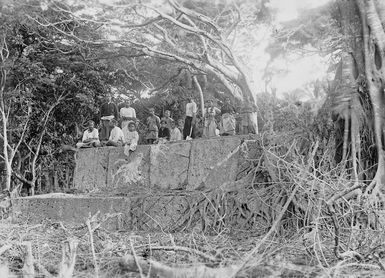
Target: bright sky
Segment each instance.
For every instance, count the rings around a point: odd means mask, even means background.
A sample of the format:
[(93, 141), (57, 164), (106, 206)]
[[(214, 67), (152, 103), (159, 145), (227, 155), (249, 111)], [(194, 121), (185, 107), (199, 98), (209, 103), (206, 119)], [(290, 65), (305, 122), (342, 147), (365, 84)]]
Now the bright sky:
[[(325, 78), (327, 69), (328, 68), (327, 59), (315, 54), (314, 55), (304, 57), (292, 55), (289, 57), (281, 58), (274, 61), (274, 68), (282, 69), (284, 73), (273, 76), (272, 82), (272, 86), (276, 88), (278, 96), (286, 92), (295, 90), (295, 89), (303, 87), (308, 83), (314, 80)], [(325, 4), (331, 0), (271, 0), (269, 6), (270, 7), (276, 10), (276, 23), (278, 26), (286, 21), (292, 20), (297, 18), (302, 10), (315, 8)], [(262, 79), (264, 69), (269, 59), (269, 55), (258, 47), (255, 51), (255, 56), (259, 56), (259, 62), (257, 66), (252, 67), (256, 85), (258, 91), (263, 91), (265, 85)]]
[(331, 0), (270, 0), (269, 7), (277, 10), (277, 21), (280, 22), (296, 19), (302, 9), (312, 9), (326, 4), (326, 3), (330, 1)]

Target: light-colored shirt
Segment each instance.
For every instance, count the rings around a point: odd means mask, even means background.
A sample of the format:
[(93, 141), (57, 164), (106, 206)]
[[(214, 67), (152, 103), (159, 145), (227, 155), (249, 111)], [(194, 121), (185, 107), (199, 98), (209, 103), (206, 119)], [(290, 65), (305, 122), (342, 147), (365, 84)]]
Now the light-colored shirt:
[(136, 113), (134, 108), (130, 107), (126, 108), (128, 107), (122, 107), (120, 110), (120, 115), (121, 117), (132, 118), (136, 118)]
[(191, 102), (186, 104), (186, 116), (193, 117), (197, 112), (197, 104), (195, 102)]
[(182, 140), (182, 135), (180, 130), (176, 127), (173, 129), (171, 129), (170, 134), (170, 141), (178, 141)]
[(88, 129), (84, 131), (82, 139), (82, 142), (86, 141), (88, 139), (93, 139), (97, 140), (99, 139), (98, 130), (95, 128), (90, 132)]
[(137, 144), (139, 140), (139, 135), (137, 131), (136, 130), (131, 132), (132, 131), (129, 131), (127, 127), (126, 127), (122, 129), (124, 136), (124, 143), (130, 144), (137, 145)]
[(123, 132), (119, 127), (115, 126), (111, 131), (110, 135), (109, 140), (115, 142), (124, 142), (124, 136)]

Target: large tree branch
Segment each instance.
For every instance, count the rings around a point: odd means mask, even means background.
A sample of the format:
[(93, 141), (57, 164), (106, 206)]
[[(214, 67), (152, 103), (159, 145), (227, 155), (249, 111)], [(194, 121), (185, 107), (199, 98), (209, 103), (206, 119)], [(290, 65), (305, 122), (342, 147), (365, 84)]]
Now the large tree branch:
[(157, 24), (154, 24), (154, 25), (157, 29), (161, 31), (163, 38), (177, 53), (186, 57), (189, 58), (196, 60), (202, 60), (202, 54), (195, 53), (187, 51), (186, 50), (185, 48), (182, 48), (177, 45), (176, 42), (172, 41), (169, 36), (167, 31), (164, 28)]
[[(125, 24), (119, 21), (115, 20), (108, 20), (100, 21), (89, 18), (85, 18), (75, 14), (69, 8), (65, 9), (55, 3), (60, 3), (62, 6), (62, 1), (54, 1), (52, 2), (56, 8), (51, 7), (51, 9), (59, 13), (63, 13), (67, 14), (72, 17), (71, 21), (77, 20), (85, 22), (90, 22), (96, 24), (113, 26), (117, 26), (123, 28), (139, 28), (146, 27), (156, 22), (158, 22), (162, 20), (161, 16), (158, 16), (153, 18), (147, 19), (143, 22), (134, 24)], [(112, 4), (106, 3), (102, 4), (110, 7), (116, 7), (118, 6)], [(120, 5), (119, 7), (121, 8), (126, 7), (130, 7), (133, 5)]]
[(374, 38), (376, 43), (380, 49), (380, 50), (382, 54), (385, 49), (385, 33), (380, 19), (375, 6), (373, 0), (367, 0), (363, 2), (367, 4), (365, 6), (366, 10), (367, 22), (369, 25), (371, 29), (371, 34)]
[(200, 22), (202, 22), (209, 26), (213, 30), (215, 31), (218, 36), (220, 36), (220, 33), (219, 28), (215, 23), (215, 22), (208, 17), (202, 14), (201, 14), (189, 9), (187, 9), (181, 6), (173, 0), (169, 0), (169, 2), (171, 5), (173, 7), (178, 11), (188, 16), (196, 19)]
[(181, 67), (177, 70), (179, 71), (174, 75), (172, 76), (165, 82), (160, 86), (157, 87), (150, 90), (150, 93), (156, 92), (163, 89), (169, 84), (175, 80), (182, 72), (182, 71), (186, 69), (185, 67)]
[(161, 17), (167, 20), (177, 26), (181, 28), (198, 36), (201, 35), (205, 37), (214, 43), (232, 60), (233, 60), (233, 56), (231, 51), (229, 47), (222, 41), (220, 37), (216, 38), (204, 30), (190, 26), (179, 21), (173, 17), (166, 14), (157, 9), (155, 9), (151, 7), (145, 6), (148, 8), (159, 14)]
[(26, 122), (23, 127), (22, 133), (17, 143), (13, 149), (12, 153), (11, 151), (10, 161), (13, 161), (15, 155), (17, 151), (24, 139), (26, 133), (30, 118), (32, 110), (30, 109), (29, 108), (27, 114), (27, 118)]

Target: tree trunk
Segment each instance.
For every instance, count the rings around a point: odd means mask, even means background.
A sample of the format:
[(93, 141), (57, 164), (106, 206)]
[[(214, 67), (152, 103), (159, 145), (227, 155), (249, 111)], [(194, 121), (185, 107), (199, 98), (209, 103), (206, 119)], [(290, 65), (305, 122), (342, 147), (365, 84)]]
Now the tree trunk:
[(68, 189), (72, 188), (71, 187), (70, 182), (70, 168), (67, 164), (66, 168), (65, 177), (65, 185), (64, 187)]
[(252, 125), (252, 129), (255, 131), (255, 135), (259, 133), (258, 127), (257, 116), (256, 106), (257, 108), (255, 97), (252, 91), (251, 90), (250, 85), (247, 81), (247, 80), (242, 78), (238, 84), (242, 92), (243, 98), (245, 103), (251, 104), (253, 108), (253, 112), (251, 113), (250, 118)]
[(44, 171), (44, 181), (45, 179), (44, 190), (46, 192), (48, 192), (48, 186), (49, 188), (51, 183), (49, 169), (48, 169)]
[(53, 192), (57, 192), (58, 186), (58, 174), (56, 168), (54, 168), (53, 175), (52, 191)]
[(370, 185), (366, 188), (366, 194), (371, 194), (372, 200), (376, 200), (379, 195), (382, 195), (381, 190), (385, 185), (385, 165), (384, 161), (385, 157), (383, 149), (382, 138), (383, 129), (384, 129), (383, 122), (385, 106), (383, 97), (384, 89), (384, 83), (383, 78), (385, 71), (384, 59), (385, 43), (385, 32), (378, 11), (383, 12), (385, 7), (382, 1), (365, 0), (367, 1), (356, 0), (361, 20), (362, 27), (365, 68), (365, 74), (369, 93), (372, 105), (374, 121), (374, 133), (376, 145), (378, 161), (376, 174)]
[(198, 81), (196, 76), (193, 76), (193, 81), (195, 86), (199, 93), (200, 98), (200, 102), (202, 118), (204, 118), (205, 114), (204, 103), (204, 97), (202, 89)]

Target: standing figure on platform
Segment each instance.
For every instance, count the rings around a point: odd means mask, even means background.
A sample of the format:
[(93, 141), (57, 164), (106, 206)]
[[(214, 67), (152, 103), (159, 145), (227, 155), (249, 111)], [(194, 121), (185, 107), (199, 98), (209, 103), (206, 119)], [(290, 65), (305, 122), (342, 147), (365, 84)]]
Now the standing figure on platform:
[(152, 144), (157, 141), (158, 137), (158, 132), (160, 125), (160, 119), (159, 117), (155, 115), (155, 111), (153, 107), (149, 109), (150, 115), (147, 119), (147, 125), (148, 131), (146, 139), (148, 144)]
[(213, 100), (209, 100), (208, 102), (208, 106), (206, 109), (204, 117), (205, 117), (204, 122), (203, 137), (206, 138), (215, 137), (217, 136), (216, 132), (217, 126), (216, 122), (215, 117), (217, 114), (221, 113), (221, 110), (214, 106), (214, 104)]
[(119, 112), (121, 120), (121, 125), (122, 129), (126, 127), (127, 127), (128, 123), (131, 121), (135, 123), (136, 123), (137, 119), (136, 118), (136, 112), (134, 108), (130, 107), (130, 105), (127, 101), (126, 103), (124, 103), (122, 108), (121, 108)]
[(110, 122), (113, 119), (118, 120), (119, 118), (118, 109), (115, 103), (112, 102), (112, 97), (109, 93), (109, 95), (107, 95), (106, 102), (101, 105), (100, 112), (101, 125), (100, 137), (100, 141), (104, 141), (109, 139), (111, 130), (113, 127)]
[(189, 96), (189, 101), (186, 105), (186, 114), (183, 131), (183, 138), (185, 141), (187, 137), (194, 138), (195, 138), (195, 125), (196, 121), (197, 105), (194, 100), (192, 96), (190, 98)]
[(221, 108), (221, 135), (224, 136), (231, 135), (235, 135), (236, 124), (236, 120), (234, 116), (236, 112), (234, 107), (231, 103), (229, 97), (226, 97), (224, 105)]
[(93, 121), (89, 121), (88, 124), (88, 128), (84, 131), (82, 139), (82, 141), (77, 143), (76, 146), (78, 148), (96, 147), (100, 146), (98, 131), (96, 128), (94, 128), (95, 123)]
[(169, 130), (171, 130), (171, 124), (173, 120), (170, 116), (171, 116), (171, 114), (170, 110), (166, 110), (164, 113), (164, 117), (161, 118), (161, 122), (162, 120), (166, 121), (167, 124), (166, 125)]

